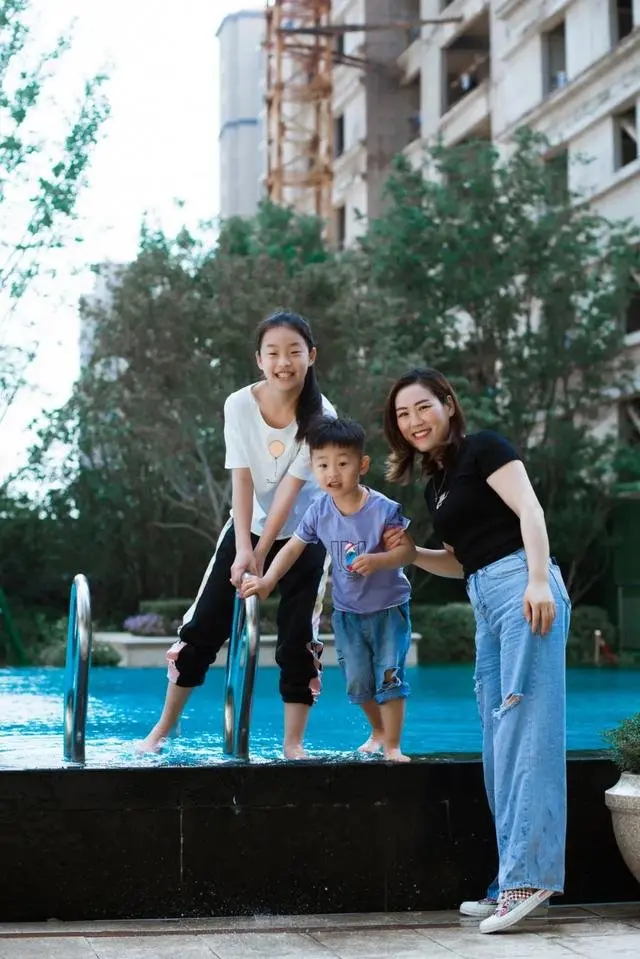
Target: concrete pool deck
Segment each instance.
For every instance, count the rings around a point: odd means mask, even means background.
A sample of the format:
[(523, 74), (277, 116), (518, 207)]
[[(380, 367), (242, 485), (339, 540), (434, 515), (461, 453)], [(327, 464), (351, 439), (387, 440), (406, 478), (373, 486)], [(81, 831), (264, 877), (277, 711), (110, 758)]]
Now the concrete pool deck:
[(500, 935), (482, 936), (477, 930), (477, 923), (454, 912), (433, 912), (317, 915), (144, 921), (44, 923), (22, 924), (0, 923), (0, 959), (259, 959), (388, 959), (554, 959), (636, 959), (640, 954), (640, 902), (628, 904), (550, 907), (549, 917), (528, 919), (518, 930)]

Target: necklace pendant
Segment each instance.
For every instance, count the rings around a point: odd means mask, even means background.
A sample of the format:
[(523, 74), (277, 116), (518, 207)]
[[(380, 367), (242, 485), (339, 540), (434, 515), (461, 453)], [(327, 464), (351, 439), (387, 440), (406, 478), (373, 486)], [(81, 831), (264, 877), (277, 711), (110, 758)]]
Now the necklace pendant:
[(434, 492), (435, 510), (438, 510), (448, 495), (448, 491), (443, 489), (447, 478), (447, 471), (444, 471), (441, 481)]

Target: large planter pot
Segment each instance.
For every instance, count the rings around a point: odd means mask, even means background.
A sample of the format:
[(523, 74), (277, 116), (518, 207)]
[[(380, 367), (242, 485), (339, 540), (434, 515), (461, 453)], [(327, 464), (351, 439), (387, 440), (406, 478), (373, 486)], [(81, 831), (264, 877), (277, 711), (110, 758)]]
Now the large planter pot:
[(637, 881), (640, 882), (640, 774), (635, 774), (623, 772), (618, 782), (605, 793), (606, 804), (611, 813), (615, 837), (622, 856), (627, 866)]

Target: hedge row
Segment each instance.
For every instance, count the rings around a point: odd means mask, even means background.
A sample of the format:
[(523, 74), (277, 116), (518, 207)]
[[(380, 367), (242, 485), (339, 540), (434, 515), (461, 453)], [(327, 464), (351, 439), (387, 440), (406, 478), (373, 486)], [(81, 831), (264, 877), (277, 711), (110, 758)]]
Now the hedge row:
[[(470, 604), (452, 603), (445, 606), (412, 606), (413, 629), (421, 634), (418, 652), (419, 663), (473, 662), (475, 646), (475, 623)], [(599, 607), (585, 605), (576, 607), (572, 612), (570, 632), (567, 649), (567, 662), (572, 665), (593, 663), (594, 651), (594, 630), (599, 629), (605, 642), (614, 650), (616, 645), (616, 631), (605, 610)]]
[[(411, 609), (413, 630), (421, 635), (418, 647), (418, 658), (420, 663), (461, 663), (473, 661), (475, 645), (475, 622), (469, 603), (450, 603), (443, 606), (413, 604)], [(599, 629), (606, 643), (613, 649), (616, 645), (616, 631), (605, 610), (594, 606), (579, 606), (572, 611), (570, 634), (567, 652), (567, 663), (574, 665), (593, 662), (594, 642), (594, 630)], [(175, 632), (175, 627), (192, 601), (185, 599), (169, 599), (143, 602), (140, 606), (140, 613), (154, 614), (164, 618), (168, 636)], [(270, 598), (261, 604), (262, 631), (266, 634), (276, 632), (277, 598)], [(326, 603), (321, 623), (321, 632), (331, 632), (330, 610)]]

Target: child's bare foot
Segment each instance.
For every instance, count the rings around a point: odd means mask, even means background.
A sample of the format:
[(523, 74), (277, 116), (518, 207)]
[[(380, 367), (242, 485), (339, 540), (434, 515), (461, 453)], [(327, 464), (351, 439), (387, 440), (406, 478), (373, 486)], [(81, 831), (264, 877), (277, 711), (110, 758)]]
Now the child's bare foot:
[(145, 739), (135, 743), (135, 752), (138, 754), (155, 753), (159, 753), (166, 742), (166, 735), (152, 731)]
[(357, 752), (372, 755), (380, 752), (383, 748), (383, 742), (372, 733), (366, 741), (365, 743), (358, 747)]
[(385, 748), (384, 755), (385, 760), (395, 762), (402, 762), (402, 763), (411, 761), (410, 757), (402, 753), (399, 747), (396, 748), (386, 749)]
[(308, 759), (309, 755), (302, 745), (301, 743), (293, 743), (289, 744), (285, 743), (283, 748), (283, 752), (285, 759), (292, 760), (297, 760)]

